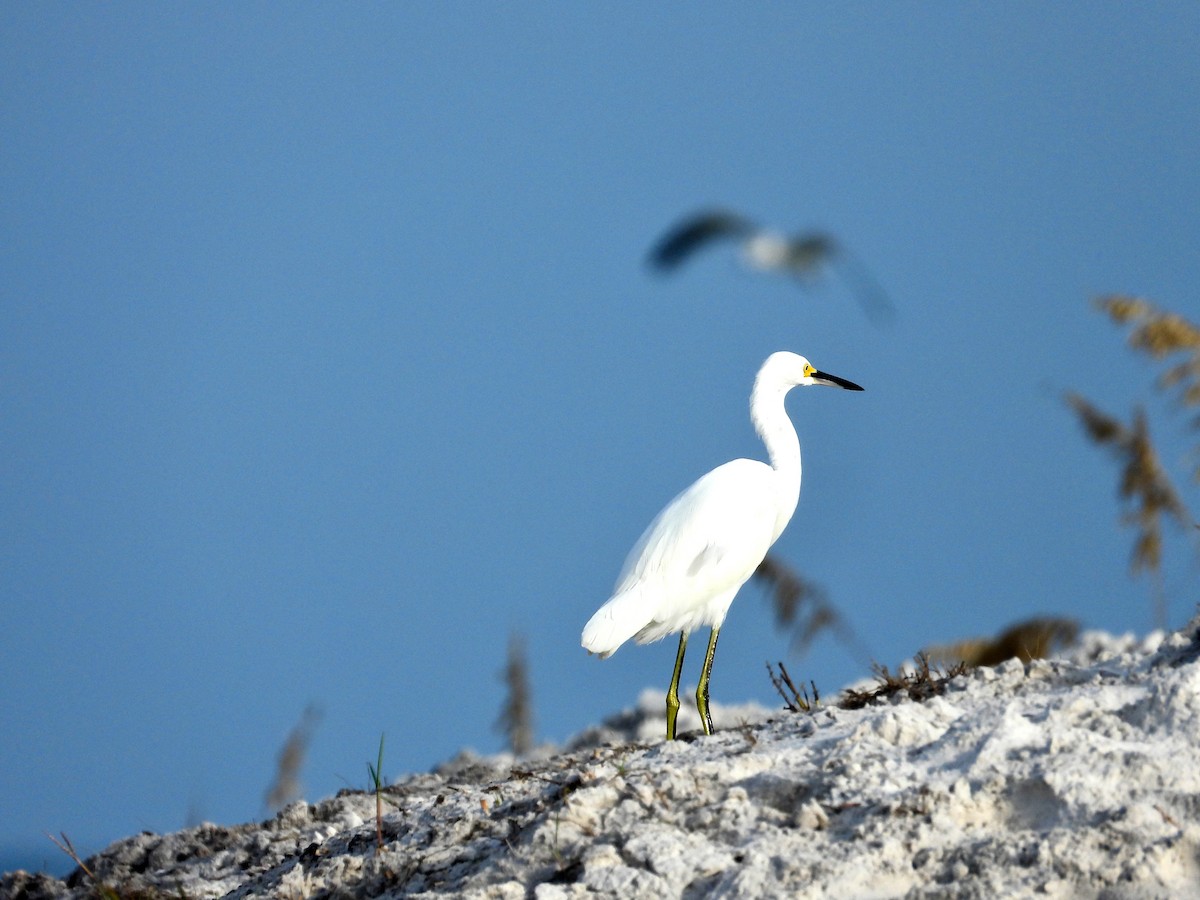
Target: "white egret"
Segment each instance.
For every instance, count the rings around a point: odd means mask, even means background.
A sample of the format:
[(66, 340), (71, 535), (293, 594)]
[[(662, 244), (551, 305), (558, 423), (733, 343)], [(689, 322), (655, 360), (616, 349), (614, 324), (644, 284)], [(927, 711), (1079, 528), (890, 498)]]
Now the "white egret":
[(582, 647), (606, 658), (632, 637), (639, 643), (652, 642), (679, 631), (680, 638), (671, 684), (666, 698), (668, 739), (674, 739), (679, 706), (678, 686), (689, 633), (706, 624), (712, 630), (695, 698), (705, 734), (714, 731), (708, 708), (709, 679), (719, 631), (738, 590), (752, 575), (791, 518), (798, 502), (801, 479), (800, 441), (785, 409), (785, 395), (795, 386), (830, 385), (861, 392), (859, 385), (817, 370), (805, 357), (783, 350), (768, 357), (757, 374), (750, 399), (751, 421), (766, 447), (770, 464), (748, 459), (732, 460), (706, 474), (675, 498), (656, 517), (629, 554), (610, 599), (591, 617), (582, 632)]
[(740, 244), (742, 258), (749, 267), (759, 270), (784, 272), (802, 280), (813, 279), (824, 266), (832, 265), (858, 299), (866, 312), (878, 322), (892, 318), (893, 310), (886, 293), (866, 267), (832, 236), (819, 231), (790, 236), (762, 228), (741, 215), (723, 210), (710, 210), (691, 215), (669, 230), (651, 250), (648, 260), (651, 266), (661, 271), (672, 271), (700, 249), (717, 241), (730, 240)]

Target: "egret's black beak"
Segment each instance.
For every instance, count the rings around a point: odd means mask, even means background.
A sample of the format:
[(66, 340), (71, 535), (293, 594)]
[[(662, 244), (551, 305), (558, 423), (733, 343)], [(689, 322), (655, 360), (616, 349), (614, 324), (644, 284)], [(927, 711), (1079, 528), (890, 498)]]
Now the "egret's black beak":
[(818, 383), (827, 385), (836, 386), (849, 390), (858, 391), (865, 390), (857, 384), (837, 376), (819, 371), (813, 371), (810, 376)]

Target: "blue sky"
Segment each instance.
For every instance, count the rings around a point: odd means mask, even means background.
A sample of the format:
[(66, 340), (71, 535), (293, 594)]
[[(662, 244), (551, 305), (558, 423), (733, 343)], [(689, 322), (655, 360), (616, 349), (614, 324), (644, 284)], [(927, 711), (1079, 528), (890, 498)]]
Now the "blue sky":
[[(309, 800), (364, 783), (382, 732), (387, 776), (425, 769), (464, 747), (499, 750), (500, 672), (510, 632), (527, 639), (539, 738), (558, 741), (668, 682), (675, 642), (626, 649), (602, 663), (581, 651), (578, 636), (646, 523), (679, 489), (727, 458), (763, 455), (747, 418), (747, 396), (756, 367), (774, 349), (794, 349), (867, 391), (797, 391), (788, 401), (804, 447), (805, 477), (797, 516), (776, 546), (778, 557), (821, 584), (877, 660), (894, 665), (925, 644), (993, 631), (1032, 614), (1066, 615), (1116, 632), (1151, 628), (1148, 585), (1127, 575), (1131, 535), (1119, 527), (1113, 462), (1086, 442), (1060, 397), (1074, 388), (1121, 417), (1146, 400), (1165, 460), (1179, 478), (1194, 437), (1152, 390), (1153, 372), (1088, 304), (1097, 293), (1136, 292), (1198, 319), (1200, 9), (1193, 4), (766, 4), (10, 5), (0, 12), (0, 505), (1, 845), (10, 864), (64, 866), (42, 832), (66, 831), (86, 853), (137, 830), (172, 831), (194, 818), (230, 823), (260, 818), (280, 746), (309, 703), (324, 711), (303, 774)], [(715, 203), (789, 230), (829, 229), (869, 263), (899, 309), (894, 328), (874, 329), (836, 280), (812, 290), (745, 270), (717, 249), (666, 279), (644, 269), (647, 247), (682, 214)], [(713, 672), (714, 701), (775, 701), (763, 662), (779, 659), (830, 694), (865, 668), (829, 637), (796, 659), (752, 584), (732, 607)], [(1171, 535), (1166, 580), (1172, 624), (1191, 613), (1197, 567), (1186, 537)]]

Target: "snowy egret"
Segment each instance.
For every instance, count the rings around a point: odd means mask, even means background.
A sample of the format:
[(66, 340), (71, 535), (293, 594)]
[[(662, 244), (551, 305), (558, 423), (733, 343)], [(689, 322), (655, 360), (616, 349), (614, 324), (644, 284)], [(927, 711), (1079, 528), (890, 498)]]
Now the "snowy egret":
[(670, 230), (650, 252), (649, 263), (663, 272), (673, 270), (702, 247), (721, 240), (732, 240), (741, 244), (742, 256), (747, 265), (758, 270), (783, 272), (804, 280), (812, 279), (824, 265), (832, 265), (853, 292), (868, 314), (878, 321), (891, 318), (893, 310), (887, 294), (863, 264), (830, 235), (818, 232), (787, 236), (761, 228), (742, 215), (722, 210), (710, 210), (693, 215), (683, 220)]
[(705, 734), (714, 731), (708, 707), (710, 673), (720, 628), (739, 589), (752, 575), (792, 517), (798, 501), (801, 479), (801, 456), (798, 436), (787, 414), (784, 401), (786, 394), (795, 386), (830, 385), (861, 392), (859, 385), (818, 370), (805, 357), (783, 350), (768, 357), (757, 374), (750, 398), (751, 421), (766, 447), (770, 464), (748, 459), (732, 460), (706, 474), (675, 498), (656, 517), (629, 554), (610, 599), (591, 617), (582, 632), (582, 647), (606, 658), (632, 637), (639, 643), (653, 642), (678, 631), (681, 635), (667, 699), (667, 739), (674, 739), (679, 706), (678, 686), (689, 633), (702, 625), (710, 626), (711, 634), (695, 698)]

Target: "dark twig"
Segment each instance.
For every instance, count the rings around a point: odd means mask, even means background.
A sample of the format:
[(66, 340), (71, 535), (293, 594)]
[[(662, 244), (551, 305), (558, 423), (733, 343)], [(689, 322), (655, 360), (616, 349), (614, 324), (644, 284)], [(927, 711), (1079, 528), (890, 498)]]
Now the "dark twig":
[(919, 702), (944, 693), (947, 683), (954, 678), (970, 670), (965, 663), (956, 664), (944, 672), (931, 665), (924, 653), (918, 653), (915, 658), (916, 670), (892, 674), (886, 666), (876, 664), (874, 668), (878, 686), (871, 690), (863, 691), (847, 689), (837, 705), (844, 709), (855, 709), (875, 704), (896, 694), (903, 693), (910, 699)]
[(91, 882), (103, 900), (120, 900), (120, 896), (114, 889), (103, 884), (95, 874), (82, 860), (65, 832), (60, 832), (61, 840), (46, 832), (47, 837), (61, 850), (72, 859), (79, 868)]
[(532, 695), (524, 640), (519, 634), (512, 634), (509, 639), (506, 665), (501, 674), (507, 689), (505, 703), (494, 727), (506, 736), (510, 751), (517, 757), (525, 756), (533, 749), (534, 735)]
[(779, 675), (777, 676), (769, 661), (767, 665), (769, 676), (774, 686), (784, 701), (786, 708), (793, 712), (812, 712), (819, 704), (819, 693), (814, 681), (809, 681), (813, 691), (810, 699), (807, 689), (798, 689), (789, 675), (783, 662), (778, 661)]

